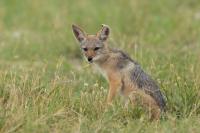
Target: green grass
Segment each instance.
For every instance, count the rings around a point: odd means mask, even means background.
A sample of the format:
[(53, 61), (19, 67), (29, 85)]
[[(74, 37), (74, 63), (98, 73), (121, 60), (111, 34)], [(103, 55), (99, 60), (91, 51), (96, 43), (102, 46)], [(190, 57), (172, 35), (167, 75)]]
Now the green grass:
[[(165, 132), (196, 133), (200, 131), (200, 24), (200, 0), (156, 0), (152, 1), (140, 0), (134, 0), (130, 1), (122, 0), (82, 0), (78, 1), (72, 0), (25, 0), (21, 1), (7, 0), (1, 0), (0, 3), (0, 132), (100, 132)], [(109, 25), (112, 29), (109, 46), (120, 48), (129, 53), (131, 57), (138, 61), (143, 67), (159, 84), (163, 93), (166, 95), (167, 103), (167, 111), (164, 118), (159, 122), (149, 122), (147, 113), (139, 107), (134, 108), (124, 109), (119, 97), (116, 98), (112, 107), (107, 107), (105, 101), (108, 89), (108, 85), (105, 79), (100, 75), (94, 72), (91, 67), (87, 67), (87, 62), (82, 58), (78, 43), (75, 40), (71, 31), (71, 24), (73, 23), (80, 25), (89, 33), (96, 33), (100, 28), (102, 23)]]

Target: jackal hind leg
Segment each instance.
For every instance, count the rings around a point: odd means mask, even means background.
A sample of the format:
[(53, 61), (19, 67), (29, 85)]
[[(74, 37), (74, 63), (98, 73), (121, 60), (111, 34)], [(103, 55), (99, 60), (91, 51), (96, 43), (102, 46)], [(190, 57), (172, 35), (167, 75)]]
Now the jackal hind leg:
[(131, 96), (130, 94), (131, 102), (134, 106), (137, 102), (137, 104), (141, 104), (148, 112), (151, 120), (159, 120), (160, 118), (161, 112), (159, 107), (156, 102), (151, 96), (140, 90), (139, 90), (132, 92)]

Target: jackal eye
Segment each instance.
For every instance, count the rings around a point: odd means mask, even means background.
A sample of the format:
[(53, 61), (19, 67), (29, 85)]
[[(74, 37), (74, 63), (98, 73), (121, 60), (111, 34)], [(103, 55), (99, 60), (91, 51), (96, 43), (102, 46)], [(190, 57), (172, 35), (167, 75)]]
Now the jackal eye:
[(94, 49), (95, 51), (100, 49), (100, 47), (95, 47)]
[(85, 51), (89, 50), (87, 48), (83, 48), (84, 52)]

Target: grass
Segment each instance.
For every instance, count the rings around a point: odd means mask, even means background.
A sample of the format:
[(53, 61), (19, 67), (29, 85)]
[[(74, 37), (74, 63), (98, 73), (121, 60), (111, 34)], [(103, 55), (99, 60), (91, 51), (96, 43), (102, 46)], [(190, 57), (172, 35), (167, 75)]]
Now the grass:
[[(0, 131), (3, 132), (134, 132), (176, 132), (185, 133), (192, 132), (196, 133), (200, 131), (200, 37), (200, 4), (199, 0), (170, 0), (164, 1), (156, 0), (152, 1), (138, 0), (129, 1), (121, 0), (100, 1), (94, 0), (83, 0), (79, 1), (67, 0), (33, 0), (20, 1), (6, 0), (1, 0), (0, 3), (0, 111)], [(102, 76), (92, 71), (91, 67), (87, 67), (87, 62), (83, 60), (79, 47), (74, 38), (71, 31), (71, 23), (77, 23), (90, 33), (95, 33), (99, 30), (102, 23), (109, 25), (112, 29), (112, 33), (109, 45), (122, 49), (141, 64), (146, 71), (158, 82), (167, 100), (167, 108), (166, 117), (159, 122), (149, 122), (147, 114), (140, 107), (134, 108), (124, 109), (118, 96), (115, 100), (113, 107), (106, 107), (105, 102), (107, 92), (108, 84)]]

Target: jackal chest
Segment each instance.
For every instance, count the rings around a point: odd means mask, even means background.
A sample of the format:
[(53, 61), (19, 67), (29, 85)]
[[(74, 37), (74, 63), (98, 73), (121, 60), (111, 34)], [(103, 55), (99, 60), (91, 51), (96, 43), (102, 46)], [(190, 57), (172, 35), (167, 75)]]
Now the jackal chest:
[(95, 64), (94, 65), (94, 69), (97, 71), (108, 81), (108, 75), (106, 71), (107, 70), (102, 69), (99, 65)]

